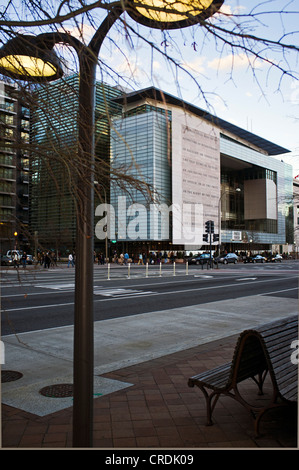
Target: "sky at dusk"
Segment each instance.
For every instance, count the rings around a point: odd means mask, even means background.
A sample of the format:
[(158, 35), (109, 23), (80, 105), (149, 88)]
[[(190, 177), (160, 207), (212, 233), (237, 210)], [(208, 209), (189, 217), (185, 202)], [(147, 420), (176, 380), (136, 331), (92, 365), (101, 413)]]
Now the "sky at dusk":
[[(288, 149), (292, 152), (279, 157), (293, 166), (293, 176), (299, 175), (299, 71), (295, 53), (283, 54), (279, 48), (273, 46), (265, 53), (274, 63), (291, 71), (290, 76), (259, 59), (247, 54), (242, 50), (226, 48), (220, 40), (216, 41), (198, 28), (195, 32), (190, 28), (176, 30), (169, 32), (174, 41), (165, 41), (160, 43), (161, 48), (178, 60), (196, 79), (200, 89), (188, 75), (165, 61), (146, 44), (138, 42), (132, 48), (127, 40), (123, 43), (121, 52), (109, 44), (103, 48), (101, 57), (104, 62), (108, 63), (131, 81), (133, 90), (153, 85), (168, 93), (177, 96), (226, 120)], [(248, 0), (230, 0), (225, 2), (223, 8), (225, 12), (243, 15), (237, 21), (247, 24), (248, 31), (256, 36), (265, 36), (276, 41), (285, 34), (285, 43), (299, 44), (299, 35), (287, 35), (298, 30), (299, 13), (290, 13), (296, 10), (295, 2), (290, 2), (287, 14), (279, 13), (284, 1), (276, 1), (264, 2)], [(143, 27), (142, 32), (150, 41), (161, 34)], [(251, 11), (254, 16), (249, 20), (247, 16)], [(268, 10), (269, 14), (259, 14)], [(254, 5), (261, 5), (255, 9)]]
[[(126, 30), (120, 23), (114, 25), (106, 38), (100, 51), (97, 78), (111, 84), (118, 84), (132, 90), (136, 90), (153, 86), (206, 110), (217, 116), (273, 142), (292, 152), (278, 157), (293, 166), (293, 176), (299, 175), (299, 87), (298, 52), (293, 50), (283, 52), (280, 48), (274, 45), (268, 48), (262, 44), (256, 50), (274, 64), (265, 61), (237, 47), (232, 48), (199, 26), (163, 32), (138, 25), (126, 14), (121, 15), (145, 40), (141, 40), (130, 29)], [(221, 10), (225, 14), (215, 19), (220, 27), (233, 28), (236, 23), (247, 34), (292, 44), (299, 44), (299, 15), (298, 0), (225, 0)], [(102, 9), (93, 10), (92, 21), (97, 29), (106, 14)], [(95, 31), (83, 21), (79, 24), (83, 31), (83, 36), (87, 43)], [(179, 63), (182, 68), (177, 68), (171, 60), (165, 60), (158, 51), (151, 47), (151, 43)], [(64, 23), (63, 28), (71, 33), (78, 36), (73, 24)], [(19, 32), (34, 33), (33, 29)]]

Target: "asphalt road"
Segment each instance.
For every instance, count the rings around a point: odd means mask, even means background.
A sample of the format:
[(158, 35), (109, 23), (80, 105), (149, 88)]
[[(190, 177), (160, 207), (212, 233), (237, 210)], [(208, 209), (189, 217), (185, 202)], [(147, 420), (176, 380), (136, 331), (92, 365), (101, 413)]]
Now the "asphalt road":
[[(274, 296), (289, 298), (298, 298), (298, 261), (285, 261), (281, 263), (248, 265), (243, 264), (222, 266), (218, 269), (208, 269), (190, 265), (187, 272), (185, 266), (162, 266), (162, 270), (157, 266), (150, 266), (147, 272), (145, 266), (131, 266), (130, 268), (123, 266), (112, 266), (108, 274), (107, 267), (95, 265), (94, 276), (94, 315), (95, 321), (117, 318), (138, 314), (231, 299), (232, 303), (237, 297), (248, 297), (248, 303), (251, 295)], [(1, 269), (1, 298), (2, 318), (1, 335), (54, 328), (73, 324), (74, 296), (74, 268), (58, 267), (47, 270), (42, 268), (34, 269), (30, 266), (25, 270)]]

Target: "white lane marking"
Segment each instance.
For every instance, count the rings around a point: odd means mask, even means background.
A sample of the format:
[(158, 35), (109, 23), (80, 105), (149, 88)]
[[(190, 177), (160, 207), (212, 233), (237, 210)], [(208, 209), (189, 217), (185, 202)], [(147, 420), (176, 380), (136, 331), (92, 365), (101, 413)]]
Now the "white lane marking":
[(76, 284), (73, 283), (69, 284), (37, 284), (32, 287), (39, 288), (44, 288), (56, 290), (70, 289), (74, 289), (75, 285)]
[[(190, 289), (177, 290), (173, 291), (161, 292), (152, 292), (146, 294), (149, 296), (158, 296), (174, 294), (180, 294), (190, 292), (206, 290), (212, 290), (230, 287), (235, 287), (236, 285), (234, 282), (233, 284), (229, 284), (218, 286), (201, 287)], [(8, 309), (2, 309), (7, 312), (14, 311), (18, 311), (34, 309), (50, 308), (63, 306), (74, 305), (74, 301), (69, 303), (50, 304), (31, 307), (27, 307)], [(95, 300), (95, 303), (108, 301), (121, 299), (123, 297), (119, 296), (117, 297), (108, 297), (103, 299), (99, 299)], [(265, 295), (274, 294), (288, 290), (295, 290), (299, 288), (297, 287), (294, 288), (286, 289), (279, 291), (273, 291), (266, 293), (258, 294), (261, 295)], [(260, 283), (271, 282), (267, 279), (265, 280), (259, 280), (254, 284)], [(253, 284), (253, 281), (245, 281), (244, 285), (245, 284)], [(285, 279), (294, 279), (294, 276), (293, 276)], [(139, 294), (134, 294), (136, 298), (139, 297)]]
[(94, 293), (96, 295), (100, 295), (109, 297), (126, 296), (134, 296), (135, 294), (142, 295), (150, 294), (153, 292), (151, 291), (143, 291), (128, 289), (116, 288), (112, 288), (110, 289), (105, 289), (95, 290)]

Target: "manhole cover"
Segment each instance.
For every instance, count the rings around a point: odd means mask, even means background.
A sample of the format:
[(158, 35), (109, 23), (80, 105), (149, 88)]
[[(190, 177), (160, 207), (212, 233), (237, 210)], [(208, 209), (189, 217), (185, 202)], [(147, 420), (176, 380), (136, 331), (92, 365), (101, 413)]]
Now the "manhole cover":
[(73, 396), (73, 384), (56, 384), (54, 385), (46, 386), (39, 391), (40, 394), (47, 397), (58, 398), (62, 398), (69, 397)]
[(23, 377), (23, 374), (19, 372), (15, 371), (7, 370), (2, 370), (1, 373), (1, 382), (4, 383), (8, 382), (15, 381)]

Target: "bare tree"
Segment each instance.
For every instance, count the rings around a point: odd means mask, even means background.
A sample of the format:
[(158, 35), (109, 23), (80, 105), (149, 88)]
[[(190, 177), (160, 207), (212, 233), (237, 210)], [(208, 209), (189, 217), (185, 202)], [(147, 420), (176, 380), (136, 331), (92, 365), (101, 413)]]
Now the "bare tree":
[[(268, 74), (273, 70), (279, 71), (277, 90), (286, 76), (298, 80), (298, 73), (295, 67), (298, 59), (298, 30), (288, 30), (289, 18), (299, 18), (299, 12), (294, 1), (287, 1), (282, 4), (273, 0), (265, 2), (257, 1), (246, 10), (238, 1), (233, 8), (225, 2), (217, 13), (206, 19), (194, 16), (201, 2), (192, 2), (185, 8), (189, 27), (175, 32), (164, 28), (150, 29), (137, 23), (130, 18), (131, 3), (127, 0), (111, 2), (80, 0), (73, 2), (66, 0), (51, 2), (47, 0), (9, 0), (0, 14), (0, 42), (5, 44), (9, 38), (21, 33), (34, 35), (50, 31), (73, 36), (86, 46), (89, 40), (109, 11), (116, 8), (123, 12), (105, 39), (105, 53), (99, 57), (98, 77), (109, 80), (111, 84), (132, 89), (142, 85), (134, 79), (134, 60), (138, 61), (138, 50), (144, 43), (150, 52), (151, 60), (156, 56), (160, 56), (165, 62), (176, 81), (179, 95), (180, 91), (179, 73), (184, 72), (209, 107), (209, 90), (203, 90), (196, 71), (189, 69), (184, 62), (184, 51), (187, 46), (197, 56), (205, 45), (212, 42), (220, 58), (225, 54), (231, 53), (231, 79), (234, 80), (234, 63), (241, 52), (246, 59), (250, 70), (258, 83), (257, 63), (262, 62), (268, 64)], [(76, 135), (76, 128), (69, 129), (69, 123), (75, 123), (77, 110), (72, 110), (72, 120), (63, 118), (62, 110), (59, 106), (53, 107), (51, 100), (52, 86), (43, 85), (43, 93), (37, 93), (34, 85), (19, 83), (21, 90), (32, 108), (40, 119), (44, 128), (44, 140), (29, 144), (33, 163), (46, 170), (38, 174), (47, 174), (47, 182), (43, 176), (39, 181), (44, 193), (50, 197), (51, 191), (58, 194), (62, 205), (66, 194), (73, 194), (74, 205), (78, 201), (77, 174), (79, 166), (73, 164), (76, 153), (76, 142), (63, 142), (62, 135)], [(132, 177), (128, 168), (111, 168), (109, 160), (99, 149), (106, 148), (103, 144), (104, 134), (99, 133), (96, 138), (95, 180), (100, 180), (102, 184), (95, 187), (99, 200), (103, 201), (112, 181), (121, 186), (124, 191), (135, 187), (149, 198), (153, 197), (154, 188), (150, 187), (143, 178), (140, 171), (140, 178)], [(62, 58), (67, 76), (78, 72), (78, 59), (70, 45), (59, 45), (55, 46)], [(146, 12), (150, 19), (155, 18), (157, 11), (176, 13), (177, 4), (172, 2), (149, 3), (146, 8), (142, 1), (134, 3)], [(128, 66), (126, 70), (133, 71), (126, 76), (117, 70), (112, 61), (105, 59), (106, 54), (111, 56), (116, 49)], [(96, 127), (105, 123), (111, 125), (111, 112), (108, 105), (97, 118)], [(76, 94), (79, 90), (67, 79), (64, 87), (64, 93)], [(153, 67), (148, 67), (149, 73), (153, 75)], [(263, 93), (263, 83), (259, 85)], [(133, 154), (131, 165), (134, 165)], [(38, 186), (34, 187), (38, 194)]]

